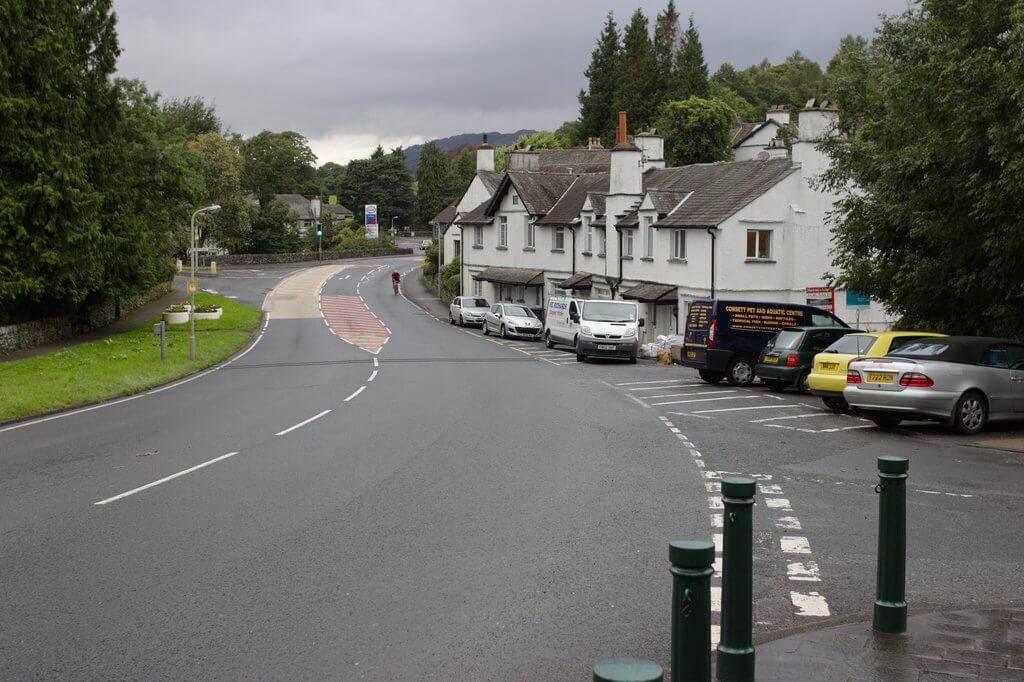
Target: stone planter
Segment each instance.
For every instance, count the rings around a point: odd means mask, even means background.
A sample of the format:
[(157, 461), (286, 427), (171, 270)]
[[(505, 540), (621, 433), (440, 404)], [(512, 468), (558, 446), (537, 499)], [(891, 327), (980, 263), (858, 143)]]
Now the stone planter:
[(222, 307), (217, 307), (215, 311), (211, 312), (195, 312), (194, 315), (195, 320), (212, 320), (219, 319), (222, 315), (223, 310)]
[(179, 312), (163, 311), (163, 318), (165, 323), (170, 325), (177, 324), (183, 324), (189, 322), (189, 311)]

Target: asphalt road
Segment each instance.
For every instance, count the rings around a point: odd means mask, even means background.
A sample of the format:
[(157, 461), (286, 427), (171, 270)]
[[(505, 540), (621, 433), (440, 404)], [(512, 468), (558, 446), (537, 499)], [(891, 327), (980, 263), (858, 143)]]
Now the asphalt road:
[[(284, 280), (267, 298), (273, 313), (255, 346), (225, 367), (143, 397), (0, 430), (0, 571), (4, 587), (0, 621), (0, 678), (533, 679), (584, 679), (596, 658), (638, 654), (667, 662), (670, 588), (666, 544), (674, 537), (708, 537), (710, 530), (703, 475), (672, 433), (601, 378), (601, 366), (584, 376), (564, 373), (509, 346), (482, 340), (437, 321), (391, 291), (389, 269), (413, 270), (417, 259), (383, 259), (384, 267), (350, 263), (318, 287), (319, 271)], [(388, 334), (377, 355), (341, 339), (316, 311), (321, 301), (363, 299), (366, 311), (350, 320), (357, 329), (375, 315)], [(278, 270), (258, 268), (248, 277), (205, 279), (202, 285), (247, 300), (258, 300)]]

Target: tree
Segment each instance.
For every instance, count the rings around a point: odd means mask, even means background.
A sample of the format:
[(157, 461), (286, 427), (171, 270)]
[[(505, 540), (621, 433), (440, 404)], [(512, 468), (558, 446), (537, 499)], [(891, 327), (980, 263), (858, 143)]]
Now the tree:
[(316, 158), (303, 135), (292, 131), (274, 132), (265, 130), (244, 141), (242, 145), (243, 165), (243, 187), (257, 196), (261, 206), (267, 205), (276, 193), (300, 192), (309, 184), (313, 183), (315, 176), (314, 165)]
[(417, 212), (416, 225), (425, 226), (441, 211), (452, 202), (458, 190), (451, 160), (439, 150), (434, 142), (429, 142), (422, 148), (419, 164), (416, 171), (417, 191)]
[(179, 129), (189, 136), (195, 136), (210, 133), (222, 133), (222, 123), (215, 110), (214, 105), (207, 105), (201, 97), (186, 97), (177, 99), (172, 99), (163, 103), (162, 110), (168, 129)]
[(614, 131), (616, 123), (616, 104), (621, 45), (619, 31), (613, 15), (610, 11), (591, 57), (591, 62), (585, 72), (588, 82), (588, 90), (579, 92), (580, 114), (580, 136), (585, 138), (590, 137), (600, 137), (609, 145), (614, 137)]
[(952, 333), (1024, 337), (1024, 218), (1024, 123), (1019, 112), (1024, 92), (1024, 5), (1010, 0), (962, 0), (956, 3), (923, 0), (919, 7), (900, 16), (884, 18), (860, 68), (846, 70), (832, 84), (839, 103), (839, 134), (820, 144), (832, 159), (823, 184), (840, 195), (834, 216), (836, 283), (869, 294), (910, 325)]
[(291, 212), (286, 204), (271, 197), (267, 203), (259, 206), (253, 219), (246, 252), (251, 253), (292, 253), (302, 251), (303, 240), (296, 226), (297, 216)]
[[(856, 87), (856, 83), (864, 81), (869, 60), (869, 50), (868, 41), (860, 36), (847, 35), (841, 39), (839, 49), (829, 62), (823, 80), (822, 92), (825, 97), (835, 98), (837, 92), (843, 92), (857, 97), (862, 92), (860, 88)], [(854, 83), (848, 83), (852, 78)]]
[(660, 103), (658, 95), (659, 85), (657, 68), (646, 16), (638, 9), (634, 13), (624, 33), (622, 56), (619, 73), (619, 84), (617, 92), (617, 111), (626, 111), (631, 129), (637, 131), (646, 130), (652, 126)]
[(677, 166), (726, 160), (731, 156), (731, 132), (736, 113), (724, 101), (691, 97), (686, 100), (667, 103), (664, 107), (658, 125), (659, 132), (665, 137), (666, 149), (666, 161), (669, 166)]
[(472, 180), (476, 173), (476, 149), (472, 147), (467, 147), (460, 152), (452, 161), (454, 183), (462, 192), (466, 189)]
[(672, 93), (680, 92), (680, 85), (678, 81), (675, 63), (676, 57), (680, 44), (680, 29), (679, 24), (680, 16), (675, 6), (674, 0), (669, 0), (667, 8), (657, 16), (655, 23), (653, 46), (658, 75), (660, 100), (664, 100)]
[(230, 251), (237, 251), (245, 246), (251, 224), (250, 206), (245, 202), (241, 188), (242, 158), (237, 148), (216, 132), (202, 133), (187, 142), (187, 147), (199, 153), (200, 161), (200, 171), (205, 189), (201, 204), (218, 204), (222, 207), (219, 213), (206, 217), (200, 226), (200, 245), (211, 242)]
[(338, 197), (340, 202), (345, 192), (345, 167), (334, 162), (327, 162), (316, 169), (316, 180), (318, 187), (318, 193), (326, 197), (333, 195)]
[(347, 199), (352, 201), (351, 207), (361, 221), (363, 207), (367, 204), (376, 204), (378, 208), (378, 220), (383, 230), (390, 227), (392, 217), (398, 217), (407, 224), (412, 224), (415, 218), (414, 213), (415, 201), (412, 184), (412, 177), (406, 165), (404, 151), (399, 147), (386, 154), (379, 146), (369, 159), (359, 159), (351, 161), (346, 168)]
[(764, 116), (759, 117), (753, 105), (737, 93), (727, 86), (716, 80), (711, 80), (709, 83), (709, 98), (722, 101), (729, 105), (731, 109), (735, 112), (737, 119), (744, 121), (753, 121)]
[(571, 148), (579, 145), (585, 141), (581, 136), (581, 128), (578, 121), (566, 121), (554, 131), (555, 137), (559, 139), (563, 148)]
[(516, 141), (516, 148), (521, 149), (564, 149), (570, 146), (568, 140), (555, 133), (548, 131), (537, 131), (539, 132), (521, 136)]
[(670, 100), (682, 100), (691, 97), (706, 98), (708, 94), (708, 70), (705, 62), (699, 33), (691, 16), (675, 61), (675, 80), (677, 89), (669, 93)]

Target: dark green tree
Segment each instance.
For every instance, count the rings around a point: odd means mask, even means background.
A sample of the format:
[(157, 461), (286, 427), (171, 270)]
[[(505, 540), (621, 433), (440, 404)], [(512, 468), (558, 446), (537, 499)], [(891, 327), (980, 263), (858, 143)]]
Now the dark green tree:
[(292, 253), (302, 251), (304, 247), (308, 247), (296, 227), (296, 215), (289, 210), (287, 205), (271, 197), (267, 203), (258, 207), (255, 211), (246, 251), (250, 253)]
[(704, 59), (704, 55), (699, 33), (691, 16), (675, 59), (675, 74), (676, 90), (669, 92), (669, 100), (681, 100), (691, 97), (708, 98), (708, 69)]
[(840, 91), (854, 95), (859, 95), (858, 88), (849, 88), (844, 85), (844, 81), (864, 82), (869, 64), (869, 50), (868, 41), (860, 36), (847, 35), (841, 39), (839, 49), (829, 62), (823, 80), (822, 93), (824, 97), (835, 98), (834, 91)]
[(310, 149), (306, 137), (293, 131), (273, 132), (265, 130), (244, 141), (242, 145), (243, 167), (243, 187), (256, 195), (261, 205), (266, 205), (277, 193), (301, 193), (310, 185), (315, 185), (315, 171), (313, 165), (317, 158)]
[(340, 203), (344, 204), (343, 197), (345, 190), (345, 167), (334, 162), (327, 162), (316, 169), (316, 177), (318, 188), (318, 193), (322, 195), (326, 198), (332, 195), (337, 196)]
[(433, 142), (428, 142), (421, 151), (420, 161), (416, 171), (417, 193), (417, 213), (415, 223), (417, 227), (426, 227), (432, 218), (452, 202), (458, 190), (452, 162)]
[(645, 130), (652, 126), (660, 104), (658, 72), (647, 19), (641, 10), (637, 9), (632, 16), (631, 20), (624, 33), (621, 64), (619, 72), (619, 83), (615, 110), (627, 112), (629, 128), (631, 132)]
[(162, 110), (168, 129), (179, 129), (189, 136), (194, 136), (209, 133), (222, 133), (222, 123), (213, 105), (209, 105), (200, 97), (185, 97), (165, 101), (162, 105)]
[(837, 283), (870, 294), (904, 319), (903, 324), (957, 334), (999, 335), (1024, 339), (1024, 119), (1020, 115), (1024, 84), (1024, 5), (1010, 0), (922, 1), (918, 7), (899, 16), (885, 18), (867, 52), (864, 68), (846, 70), (832, 84), (839, 109), (839, 135), (821, 144), (833, 161), (825, 177), (826, 187), (840, 194), (835, 215)]
[(674, 0), (670, 0), (665, 10), (658, 14), (655, 22), (653, 46), (659, 81), (659, 100), (663, 101), (673, 93), (679, 92), (681, 87), (678, 81), (675, 63), (677, 53), (681, 44), (680, 27), (680, 16), (676, 8)]
[(736, 113), (724, 101), (691, 97), (685, 100), (670, 102), (664, 106), (658, 122), (658, 132), (665, 137), (666, 149), (666, 161), (669, 166), (677, 166), (726, 160), (731, 157), (731, 132)]
[(387, 153), (379, 146), (369, 159), (352, 160), (346, 168), (347, 194), (352, 203), (343, 202), (356, 213), (359, 223), (362, 224), (364, 208), (366, 204), (376, 204), (378, 208), (378, 219), (382, 230), (388, 230), (394, 216), (396, 227), (415, 224), (414, 207), (415, 202), (412, 177), (405, 163), (405, 153), (400, 147)]
[(460, 152), (452, 161), (455, 186), (459, 188), (460, 195), (468, 187), (476, 173), (476, 149), (471, 147), (467, 147)]
[[(200, 226), (200, 244), (205, 245), (212, 242), (233, 252), (241, 250), (247, 242), (251, 223), (251, 207), (245, 199), (241, 188), (242, 158), (237, 148), (216, 132), (208, 132), (196, 136), (187, 142), (187, 147), (199, 155), (199, 169), (204, 188), (201, 204), (218, 204), (222, 207), (219, 213), (205, 217)], [(180, 229), (177, 251), (182, 252), (187, 245), (188, 237), (187, 229)]]
[(616, 106), (621, 46), (619, 31), (613, 15), (610, 11), (591, 57), (591, 62), (585, 72), (588, 82), (587, 90), (579, 92), (580, 114), (580, 126), (579, 133), (582, 138), (601, 137), (607, 145), (614, 139), (614, 131), (616, 123)]

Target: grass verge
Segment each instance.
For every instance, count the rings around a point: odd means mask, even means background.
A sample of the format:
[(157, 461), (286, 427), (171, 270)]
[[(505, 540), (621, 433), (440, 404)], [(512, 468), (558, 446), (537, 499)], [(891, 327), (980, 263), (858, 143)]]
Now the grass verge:
[(202, 293), (196, 296), (197, 305), (218, 305), (223, 307), (222, 317), (217, 320), (196, 321), (196, 361), (188, 360), (189, 336), (188, 324), (167, 326), (167, 358), (161, 362), (159, 355), (159, 338), (152, 334), (152, 325), (161, 320), (158, 315), (135, 329), (100, 340), (81, 344), (48, 354), (0, 363), (0, 422), (7, 421), (136, 393), (170, 381), (224, 360), (246, 344), (261, 321), (262, 314), (259, 309), (214, 294)]

